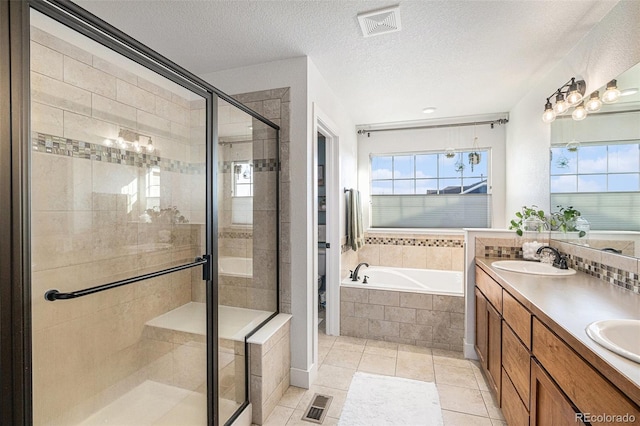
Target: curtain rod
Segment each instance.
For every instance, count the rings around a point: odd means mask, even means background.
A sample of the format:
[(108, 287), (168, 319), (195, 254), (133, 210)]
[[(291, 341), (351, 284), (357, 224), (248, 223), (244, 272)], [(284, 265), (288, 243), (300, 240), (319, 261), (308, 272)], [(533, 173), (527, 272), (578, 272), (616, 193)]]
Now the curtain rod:
[(362, 135), (367, 134), (368, 138), (372, 132), (392, 131), (401, 130), (407, 130), (430, 129), (443, 128), (460, 127), (480, 125), (491, 125), (491, 129), (496, 124), (500, 125), (508, 123), (509, 120), (505, 118), (506, 119), (501, 119), (485, 121), (470, 122), (458, 123), (444, 124), (432, 125), (418, 126), (408, 127), (388, 128), (378, 129), (368, 129), (370, 130), (361, 129), (357, 131), (357, 134)]

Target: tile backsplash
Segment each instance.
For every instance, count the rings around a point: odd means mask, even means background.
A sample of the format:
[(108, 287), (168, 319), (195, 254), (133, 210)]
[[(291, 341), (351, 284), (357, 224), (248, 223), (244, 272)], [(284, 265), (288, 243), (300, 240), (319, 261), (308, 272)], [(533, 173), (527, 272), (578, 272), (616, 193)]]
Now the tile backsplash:
[[(638, 265), (639, 261), (632, 257), (609, 253), (588, 247), (553, 240), (545, 242), (567, 255), (569, 266), (577, 270), (588, 274), (612, 285), (624, 288), (636, 294), (640, 294), (640, 285)], [(476, 238), (476, 257), (522, 259), (522, 238)]]

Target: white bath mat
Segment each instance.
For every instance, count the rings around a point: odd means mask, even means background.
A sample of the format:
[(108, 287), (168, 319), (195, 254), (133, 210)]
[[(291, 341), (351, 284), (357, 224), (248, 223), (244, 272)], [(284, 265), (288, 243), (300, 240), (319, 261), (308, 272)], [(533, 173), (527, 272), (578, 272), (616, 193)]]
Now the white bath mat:
[(418, 381), (409, 379), (356, 372), (351, 383), (339, 422), (339, 426), (389, 426), (393, 425), (404, 426), (442, 426), (443, 422), (437, 389), (434, 383)]

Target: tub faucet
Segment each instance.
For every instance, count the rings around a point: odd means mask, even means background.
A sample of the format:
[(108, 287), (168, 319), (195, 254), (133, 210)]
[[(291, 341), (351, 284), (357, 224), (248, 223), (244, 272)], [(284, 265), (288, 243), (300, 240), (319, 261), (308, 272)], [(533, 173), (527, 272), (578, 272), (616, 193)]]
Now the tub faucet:
[(544, 249), (551, 251), (554, 255), (554, 259), (553, 266), (560, 269), (568, 269), (567, 261), (566, 256), (562, 254), (556, 249), (550, 246), (543, 246), (537, 249), (536, 255), (537, 253), (539, 256)]
[(359, 264), (358, 264), (354, 271), (353, 271), (351, 279), (353, 281), (358, 281), (359, 277), (358, 276), (359, 269), (364, 265), (364, 266), (369, 267), (369, 264), (364, 262), (363, 262)]
[(601, 251), (614, 253), (618, 254), (622, 254), (622, 250), (615, 249), (615, 248), (608, 247), (606, 248), (601, 249)]

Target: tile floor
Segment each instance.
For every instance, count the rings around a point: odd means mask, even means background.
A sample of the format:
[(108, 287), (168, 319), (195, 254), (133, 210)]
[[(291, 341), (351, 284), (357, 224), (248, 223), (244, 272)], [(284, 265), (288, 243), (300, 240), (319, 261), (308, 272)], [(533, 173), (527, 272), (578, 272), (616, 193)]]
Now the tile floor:
[(319, 368), (316, 383), (308, 390), (290, 386), (266, 422), (264, 426), (282, 426), (301, 425), (308, 426), (312, 424), (301, 420), (305, 410), (315, 393), (329, 394), (334, 397), (323, 425), (337, 425), (346, 396), (354, 373), (360, 371), (376, 374), (395, 376), (418, 380), (435, 382), (439, 392), (441, 407), (445, 426), (493, 426), (506, 424), (499, 408), (495, 405), (479, 366), (476, 362), (463, 359), (462, 353), (349, 337), (341, 337), (329, 336), (319, 331)]

